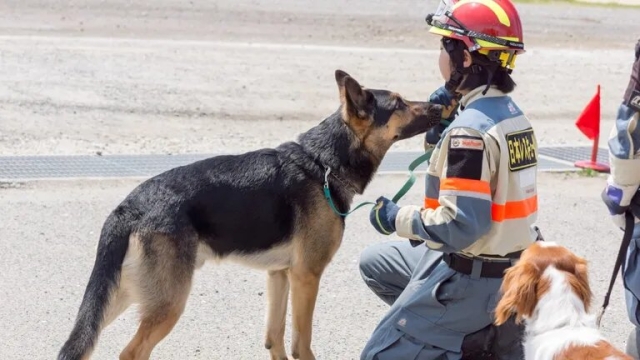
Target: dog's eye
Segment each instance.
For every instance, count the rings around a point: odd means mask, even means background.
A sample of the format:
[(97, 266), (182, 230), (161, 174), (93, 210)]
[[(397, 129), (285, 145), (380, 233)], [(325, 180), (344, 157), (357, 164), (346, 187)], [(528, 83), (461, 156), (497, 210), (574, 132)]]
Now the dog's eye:
[(401, 99), (396, 99), (395, 109), (398, 110), (402, 109), (402, 107), (403, 109), (405, 105), (404, 103)]

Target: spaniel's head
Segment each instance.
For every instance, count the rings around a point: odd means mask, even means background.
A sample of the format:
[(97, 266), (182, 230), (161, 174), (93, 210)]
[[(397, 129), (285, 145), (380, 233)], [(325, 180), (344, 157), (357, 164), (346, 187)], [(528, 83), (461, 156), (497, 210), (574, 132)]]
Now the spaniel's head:
[(551, 289), (552, 281), (552, 272), (556, 271), (563, 274), (568, 288), (583, 302), (585, 311), (589, 311), (592, 295), (589, 285), (587, 273), (587, 264), (586, 260), (574, 254), (568, 249), (553, 242), (543, 241), (537, 241), (528, 247), (521, 255), (519, 261), (505, 272), (505, 276), (500, 289), (502, 296), (496, 308), (495, 325), (504, 324), (511, 315), (516, 315), (515, 323), (520, 323), (524, 319), (530, 319), (540, 299)]

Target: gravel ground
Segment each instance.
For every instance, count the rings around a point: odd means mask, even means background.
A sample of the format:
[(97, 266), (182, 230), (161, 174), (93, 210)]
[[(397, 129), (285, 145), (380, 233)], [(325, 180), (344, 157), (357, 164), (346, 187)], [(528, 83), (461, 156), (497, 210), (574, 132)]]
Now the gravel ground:
[[(84, 0), (71, 3), (7, 0), (0, 5), (0, 155), (55, 154), (83, 154), (237, 152), (275, 144), (295, 137), (338, 108), (338, 99), (333, 73), (338, 68), (346, 70), (367, 86), (393, 89), (412, 99), (424, 99), (442, 83), (437, 66), (437, 38), (427, 34), (423, 16), (435, 3), (354, 0), (305, 3), (288, 0), (277, 2), (240, 0), (211, 3), (162, 0), (152, 4), (115, 0)], [(513, 96), (534, 123), (541, 144), (590, 143), (574, 126), (575, 119), (596, 90), (597, 83), (602, 85), (602, 126), (607, 133), (628, 78), (637, 31), (634, 25), (640, 10), (588, 6), (520, 4), (528, 53), (519, 59), (514, 76), (519, 86)], [(422, 148), (418, 136), (395, 146), (393, 150)]]
[[(138, 182), (130, 180), (33, 182), (0, 189), (0, 240), (0, 261), (3, 265), (3, 275), (0, 280), (0, 333), (5, 334), (0, 357), (13, 360), (53, 358), (70, 331), (94, 260), (96, 244), (102, 223), (109, 212)], [(210, 264), (198, 272), (185, 313), (173, 332), (155, 350), (152, 359), (268, 359), (268, 354), (262, 344), (265, 310), (265, 273), (231, 264), (217, 266)], [(367, 245), (400, 238), (379, 236), (368, 223), (368, 206), (351, 214), (342, 246), (323, 277), (314, 322), (314, 348), (318, 359), (358, 359), (358, 354), (377, 322), (387, 307), (365, 287), (357, 270), (358, 255)], [(540, 226), (546, 239), (567, 245), (590, 262), (589, 274), (595, 295), (594, 309), (601, 305), (608, 283), (621, 235), (609, 222), (598, 194), (605, 179), (543, 173), (540, 177)], [(93, 359), (115, 359), (135, 332), (136, 311), (132, 307), (104, 331)], [(601, 330), (618, 346), (623, 346), (630, 327), (624, 311), (621, 284), (618, 279)], [(406, 176), (385, 175), (376, 178), (364, 195), (355, 201), (372, 200), (382, 194), (390, 195), (404, 183)], [(420, 203), (422, 188), (414, 186), (400, 204)], [(286, 338), (287, 350), (290, 343), (290, 313), (289, 309)]]
[[(436, 2), (401, 1), (329, 0), (323, 2), (220, 0), (215, 2), (166, 0), (133, 2), (122, 0), (35, 1), (3, 0), (0, 9), (0, 155), (233, 152), (271, 146), (296, 136), (336, 109), (339, 103), (332, 72), (338, 67), (349, 72), (367, 86), (392, 88), (412, 99), (425, 99), (441, 82), (436, 64), (437, 39), (427, 34), (423, 18)], [(52, 359), (69, 332), (93, 263), (97, 236), (107, 213), (139, 182), (132, 180), (0, 183), (0, 305), (0, 332), (5, 334), (0, 353), (5, 359)], [(519, 59), (515, 77), (520, 87), (513, 96), (532, 119), (541, 144), (589, 143), (573, 126), (576, 117), (601, 83), (603, 130), (607, 134), (628, 77), (640, 10), (557, 4), (520, 4), (528, 53)], [(176, 329), (154, 352), (155, 359), (260, 359), (269, 357), (262, 347), (264, 308), (264, 273), (234, 265), (208, 266), (198, 273), (187, 310)], [(313, 345), (319, 359), (354, 359), (386, 307), (366, 289), (357, 272), (358, 253), (367, 245), (382, 240), (368, 225), (367, 212), (361, 209), (349, 219), (344, 243), (323, 279), (315, 320)], [(610, 275), (621, 234), (613, 229), (599, 197), (604, 178), (566, 178), (562, 175), (542, 174), (540, 178), (541, 205), (540, 224), (547, 238), (564, 243), (589, 260), (596, 307), (600, 305)], [(132, 308), (104, 332), (94, 359), (114, 359), (134, 332), (135, 312)], [(622, 346), (629, 328), (618, 280), (602, 329), (618, 346)], [(368, 201), (400, 187), (405, 177), (387, 176), (377, 178), (365, 195)], [(396, 145), (394, 149), (421, 149), (420, 137)], [(421, 188), (418, 184), (402, 202), (420, 203)]]

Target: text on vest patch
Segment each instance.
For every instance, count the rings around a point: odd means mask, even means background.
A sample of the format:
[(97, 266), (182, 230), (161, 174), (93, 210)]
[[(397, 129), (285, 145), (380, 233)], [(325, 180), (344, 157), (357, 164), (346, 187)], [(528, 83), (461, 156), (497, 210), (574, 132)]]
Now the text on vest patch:
[(459, 149), (480, 150), (484, 150), (484, 143), (482, 138), (470, 136), (460, 135), (452, 135), (450, 142), (450, 149)]
[(537, 165), (537, 150), (535, 140), (534, 141), (533, 129), (530, 128), (525, 130), (507, 134), (506, 139), (508, 144), (509, 158), (509, 169), (512, 171), (520, 170), (535, 166)]

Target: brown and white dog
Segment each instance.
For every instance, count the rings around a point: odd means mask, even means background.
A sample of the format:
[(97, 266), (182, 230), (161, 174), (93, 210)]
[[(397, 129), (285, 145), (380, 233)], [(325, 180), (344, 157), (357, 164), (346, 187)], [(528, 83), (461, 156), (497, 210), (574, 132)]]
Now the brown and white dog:
[(523, 341), (525, 360), (633, 360), (633, 358), (618, 350), (602, 336), (596, 325), (596, 316), (590, 313), (592, 294), (588, 280), (586, 260), (576, 255), (566, 248), (553, 242), (538, 241), (526, 249), (517, 263), (506, 271), (501, 290), (502, 296), (496, 308), (495, 324), (499, 325), (515, 314), (517, 324), (524, 320), (525, 332)]

